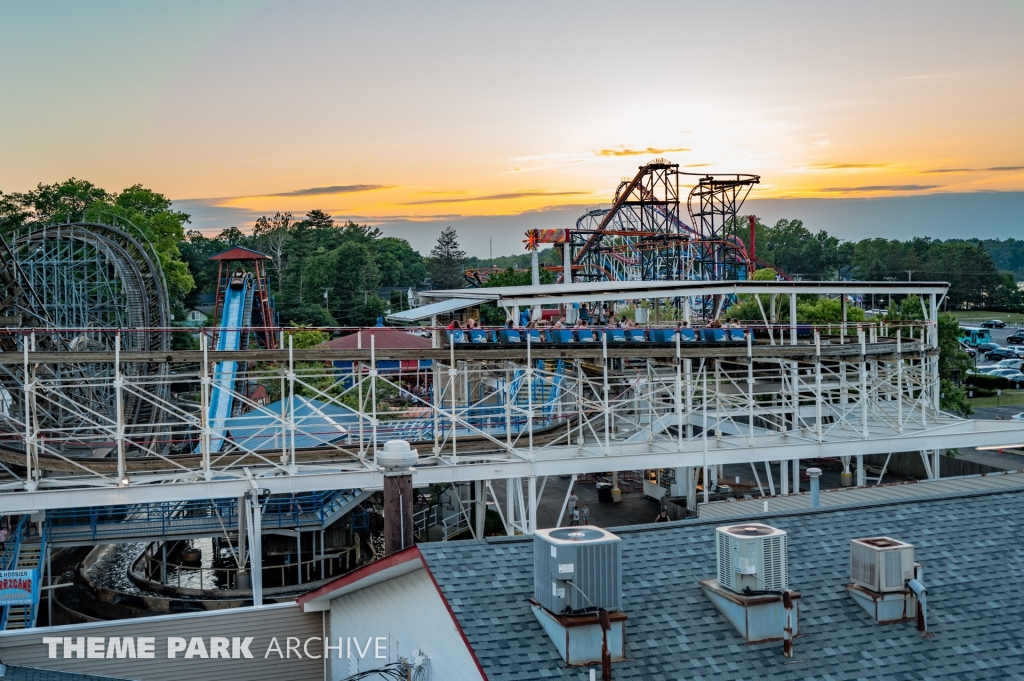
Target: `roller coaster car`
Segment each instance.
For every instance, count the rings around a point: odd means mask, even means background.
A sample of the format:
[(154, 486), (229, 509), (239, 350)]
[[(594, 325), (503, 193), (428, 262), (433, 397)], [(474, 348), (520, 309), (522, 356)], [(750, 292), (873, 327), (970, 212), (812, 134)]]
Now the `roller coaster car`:
[(499, 340), (503, 344), (519, 344), (524, 342), (523, 338), (519, 330), (515, 329), (502, 329), (498, 331)]
[(229, 287), (236, 290), (243, 289), (246, 275), (243, 270), (236, 270), (232, 276), (229, 283)]
[(561, 344), (572, 343), (576, 342), (573, 331), (569, 329), (552, 329), (547, 332), (549, 342)]
[(741, 328), (705, 328), (701, 330), (701, 340), (705, 343), (715, 344), (726, 343), (735, 345), (745, 342), (746, 339), (745, 330)]
[(476, 328), (469, 330), (469, 342), (477, 346), (490, 347), (497, 347), (498, 340), (494, 331)]

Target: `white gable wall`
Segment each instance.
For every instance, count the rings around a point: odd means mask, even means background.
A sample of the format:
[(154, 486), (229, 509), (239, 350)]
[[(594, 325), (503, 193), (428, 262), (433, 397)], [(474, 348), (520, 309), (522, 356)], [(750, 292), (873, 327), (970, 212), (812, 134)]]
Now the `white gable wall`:
[[(411, 659), (414, 650), (423, 649), (430, 661), (430, 679), (449, 681), (482, 681), (482, 676), (436, 587), (425, 569), (420, 569), (330, 600), (329, 634), (332, 646), (342, 639), (343, 651), (331, 651), (331, 681), (339, 681), (358, 671), (367, 671), (397, 660), (399, 656)], [(380, 653), (389, 659), (375, 659), (374, 640), (364, 658), (360, 656), (353, 643), (349, 657), (349, 638), (356, 639), (364, 651), (371, 637), (382, 637)]]

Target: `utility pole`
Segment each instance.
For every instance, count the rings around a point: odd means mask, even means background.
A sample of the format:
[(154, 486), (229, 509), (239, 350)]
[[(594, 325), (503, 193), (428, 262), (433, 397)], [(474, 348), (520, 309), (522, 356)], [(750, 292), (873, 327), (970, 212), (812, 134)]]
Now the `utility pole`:
[(912, 281), (912, 275), (915, 270), (904, 270), (907, 272), (908, 276), (908, 282), (911, 281)]

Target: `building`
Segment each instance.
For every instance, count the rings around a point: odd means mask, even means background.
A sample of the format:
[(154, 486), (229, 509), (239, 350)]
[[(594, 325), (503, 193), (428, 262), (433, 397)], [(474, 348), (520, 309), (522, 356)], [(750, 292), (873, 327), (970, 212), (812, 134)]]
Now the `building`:
[[(1024, 657), (1018, 634), (1024, 621), (1017, 585), (1024, 574), (1018, 515), (1024, 494), (1017, 485), (1006, 486), (1012, 475), (973, 479), (972, 491), (922, 499), (880, 500), (865, 505), (752, 516), (789, 533), (790, 587), (800, 593), (800, 631), (792, 660), (783, 656), (781, 643), (747, 644), (701, 592), (697, 581), (716, 576), (715, 528), (727, 522), (721, 518), (616, 529), (623, 542), (623, 595), (627, 660), (613, 665), (613, 679), (791, 679), (994, 678), (1019, 674)], [(401, 651), (424, 650), (431, 660), (433, 678), (514, 681), (588, 678), (581, 669), (567, 666), (531, 611), (534, 582), (533, 540), (517, 537), (420, 545), (363, 568), (298, 599), (306, 610), (329, 608), (328, 629), (333, 636), (358, 629), (385, 629)], [(844, 591), (850, 575), (849, 543), (852, 538), (885, 535), (914, 544), (928, 590), (928, 636), (923, 637), (912, 624), (877, 625)]]
[[(1020, 678), (1024, 656), (1020, 633), (1024, 619), (1019, 585), (1024, 575), (1020, 514), (1024, 489), (1006, 482), (1018, 474), (977, 478), (954, 494), (909, 499), (883, 498), (859, 505), (750, 514), (744, 518), (788, 531), (789, 588), (798, 592), (799, 629), (792, 658), (785, 658), (781, 641), (751, 644), (744, 640), (704, 594), (697, 581), (716, 576), (715, 528), (742, 518), (695, 520), (615, 529), (622, 545), (622, 590), (626, 659), (612, 664), (615, 681), (771, 679), (971, 679)], [(533, 612), (529, 600), (534, 594), (533, 538), (504, 538), (418, 545), (364, 567), (299, 598), (298, 604), (269, 606), (234, 619), (227, 613), (183, 614), (127, 622), (97, 623), (51, 632), (45, 629), (0, 633), (0, 658), (5, 664), (134, 679), (197, 678), (232, 678), (345, 679), (354, 673), (425, 657), (428, 681), (560, 679), (586, 681), (593, 666), (568, 667)], [(845, 591), (850, 579), (850, 539), (881, 535), (913, 543), (927, 589), (927, 634), (922, 635), (912, 622), (878, 625)], [(254, 659), (181, 659), (153, 661), (49, 658), (42, 636), (112, 636), (135, 630), (157, 638), (157, 657), (166, 657), (161, 641), (169, 637), (253, 635)], [(290, 668), (274, 653), (261, 660), (271, 635), (280, 630), (282, 648), (288, 635), (310, 641), (307, 657), (292, 657)], [(321, 635), (336, 645), (329, 661), (319, 659)], [(371, 642), (376, 655), (352, 652), (353, 640), (365, 651)]]

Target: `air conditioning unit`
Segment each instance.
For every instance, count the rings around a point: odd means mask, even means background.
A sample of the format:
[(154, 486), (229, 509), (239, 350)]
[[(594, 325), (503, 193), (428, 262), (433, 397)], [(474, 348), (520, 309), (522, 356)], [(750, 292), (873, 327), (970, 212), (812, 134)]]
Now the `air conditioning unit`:
[(716, 530), (718, 561), (718, 581), (721, 586), (737, 593), (751, 592), (782, 591), (788, 589), (787, 532), (757, 522), (738, 525), (721, 527)]
[(905, 590), (907, 581), (914, 577), (914, 552), (913, 545), (887, 537), (875, 537), (851, 540), (850, 553), (850, 577), (854, 583), (875, 592), (892, 592)]
[(535, 599), (543, 607), (554, 614), (577, 613), (603, 608), (609, 610), (621, 610), (622, 573), (621, 542), (619, 537), (603, 529), (590, 526), (537, 530), (534, 536)]

